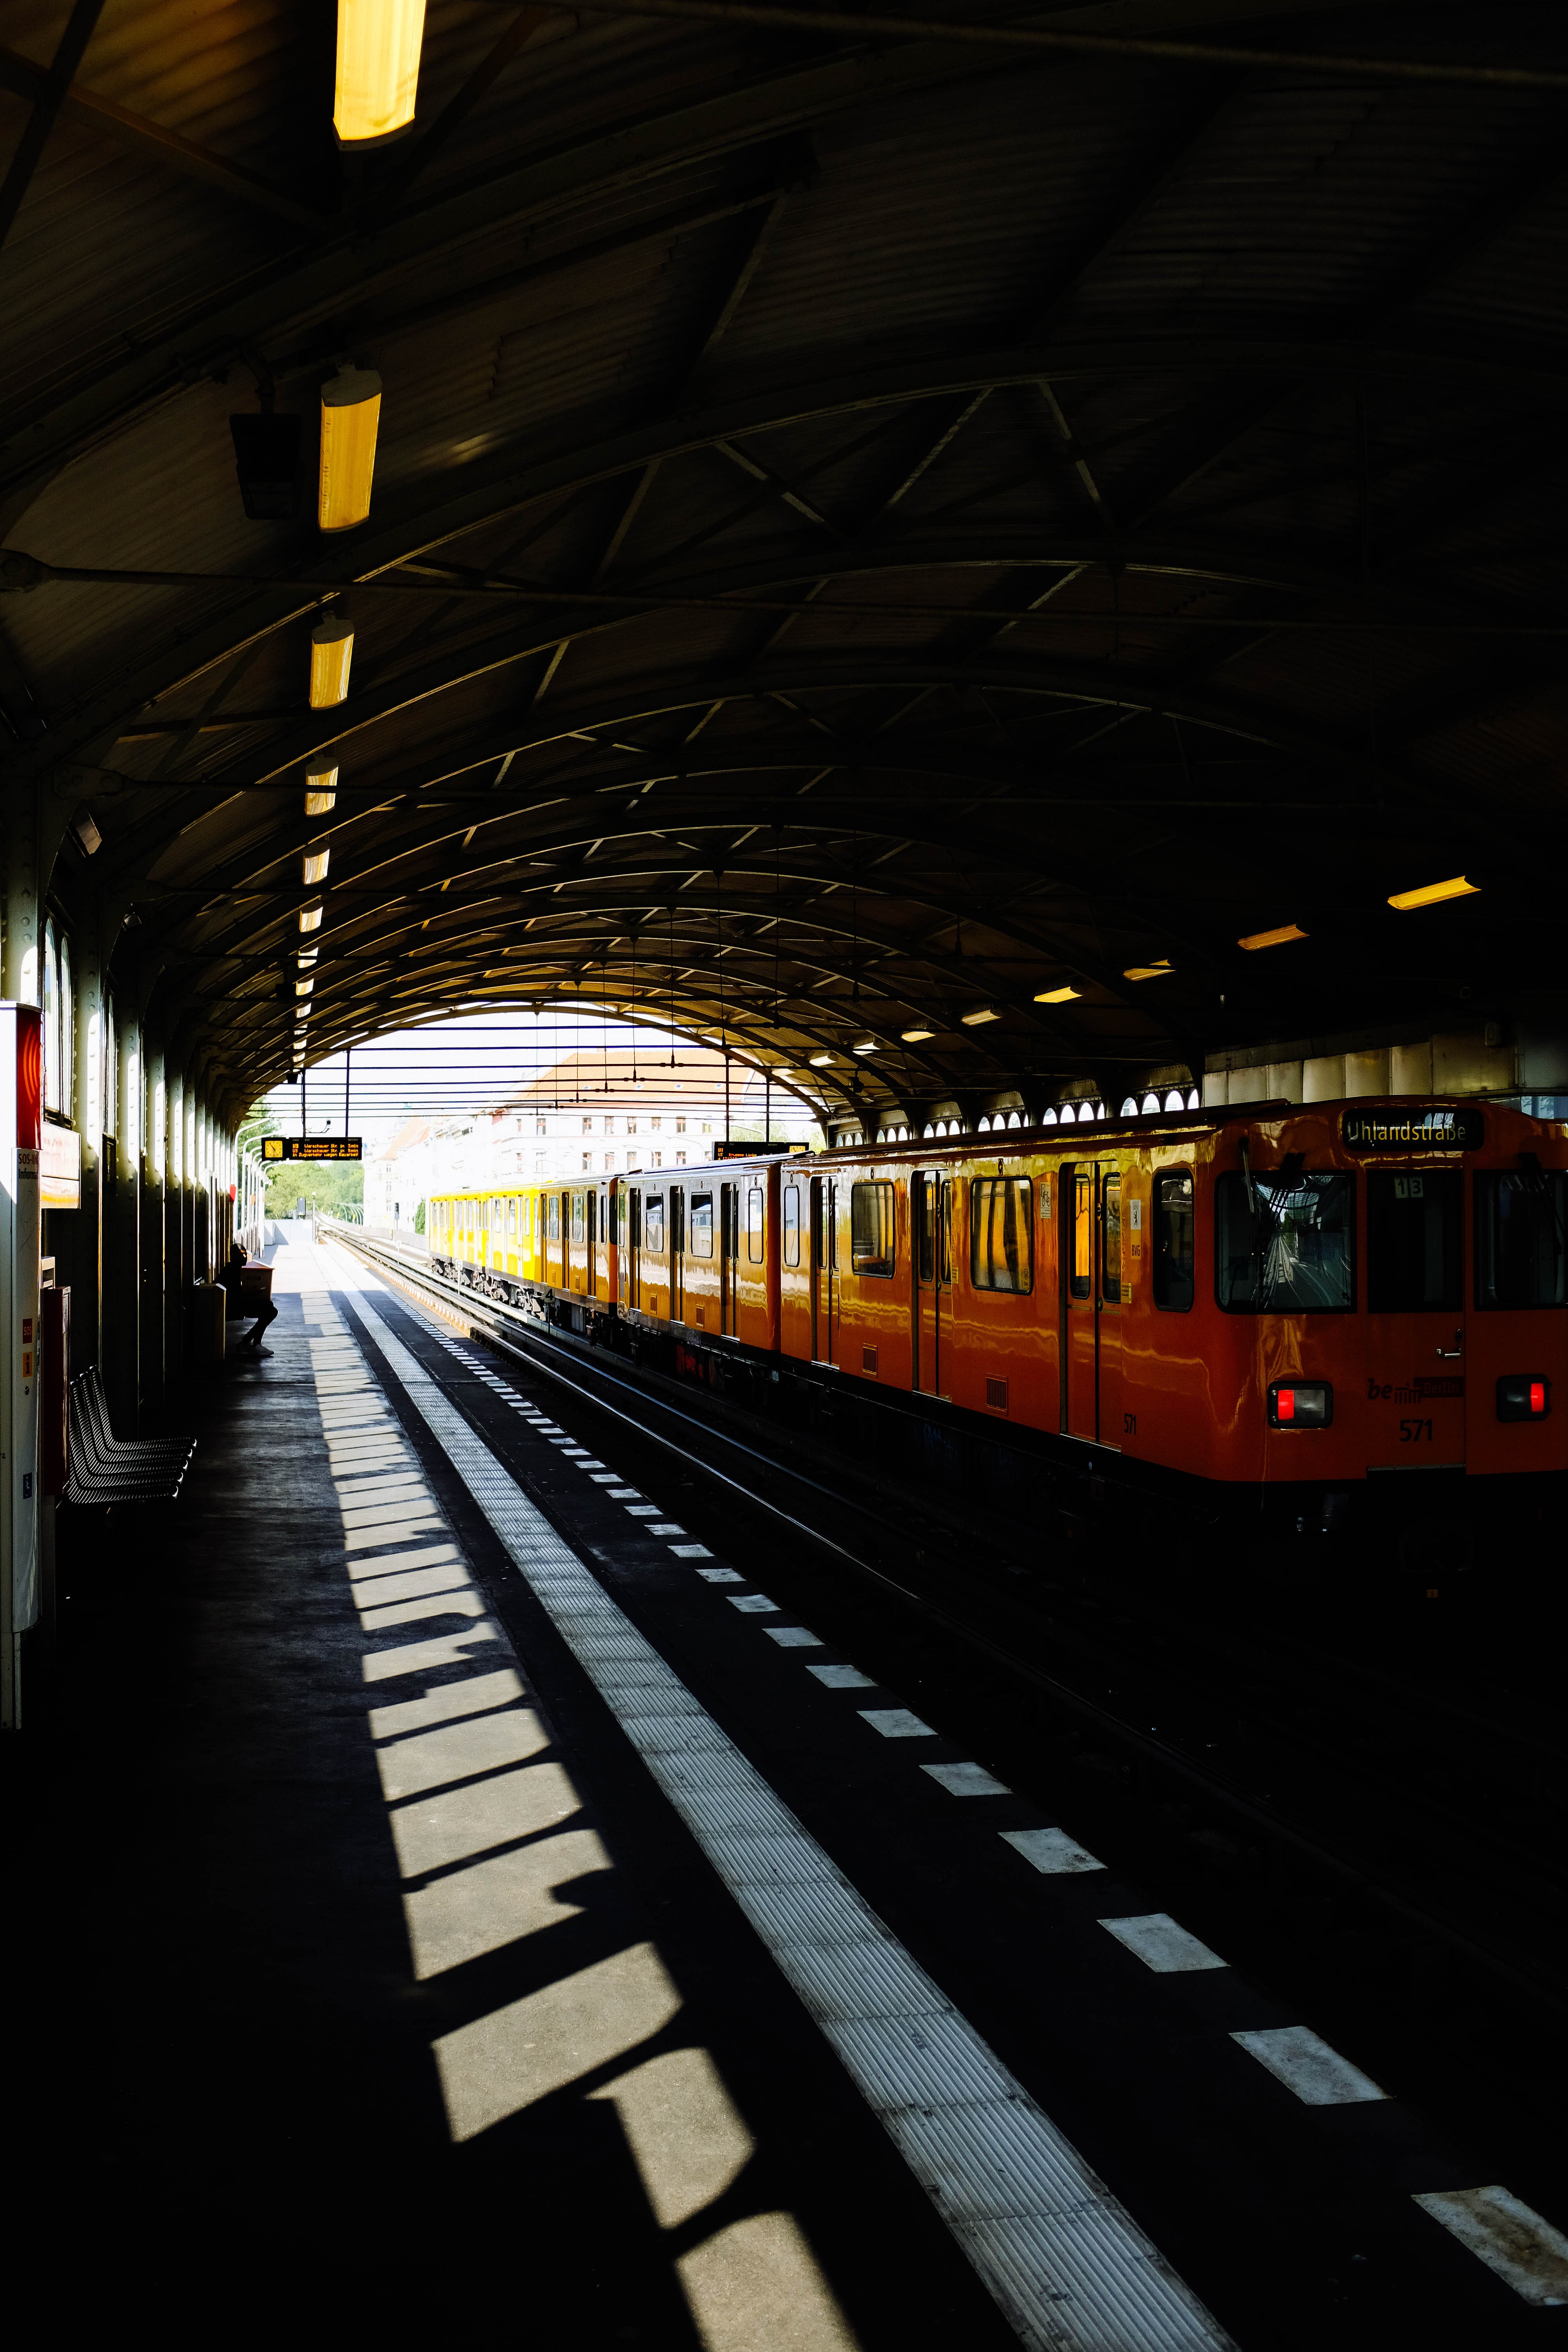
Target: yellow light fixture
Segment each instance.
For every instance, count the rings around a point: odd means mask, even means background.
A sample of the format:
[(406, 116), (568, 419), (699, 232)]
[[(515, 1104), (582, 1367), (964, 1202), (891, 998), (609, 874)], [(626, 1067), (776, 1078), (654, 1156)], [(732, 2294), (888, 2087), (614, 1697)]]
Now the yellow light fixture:
[(312, 844), (304, 853), (302, 860), (302, 880), (306, 886), (318, 885), (326, 878), (330, 859), (330, 847), (324, 844)]
[(319, 947), (299, 949), (297, 957), (298, 966), (300, 971), (305, 971), (313, 967), (319, 960)]
[(1064, 985), (1053, 990), (1037, 994), (1034, 1001), (1040, 1003), (1057, 1004), (1078, 999), (1082, 992), (1071, 985)]
[(1447, 880), (1391, 895), (1386, 902), (1394, 909), (1405, 911), (1477, 893), (1479, 887), (1460, 876)]
[(1169, 975), (1174, 969), (1168, 960), (1160, 960), (1149, 964), (1125, 969), (1122, 976), (1129, 981), (1142, 982)]
[(323, 911), (321, 902), (312, 906), (300, 908), (299, 914), (299, 929), (303, 935), (316, 931), (321, 926)]
[(996, 1021), (1002, 1017), (999, 1010), (991, 1006), (980, 1006), (960, 1015), (963, 1024), (966, 1026), (979, 1026)]
[(308, 771), (306, 776), (305, 814), (314, 815), (330, 813), (335, 805), (338, 767), (333, 765)]
[(822, 1067), (831, 1065), (836, 1057), (830, 1053), (823, 1052), (809, 1056), (809, 1065), (813, 1067)]
[(310, 701), (311, 709), (325, 709), (342, 703), (347, 698), (354, 639), (353, 625), (346, 616), (326, 616), (311, 633)]
[(309, 998), (313, 989), (313, 976), (301, 979), (297, 979), (295, 984), (296, 998)]
[(1240, 938), (1237, 942), (1239, 947), (1249, 951), (1264, 949), (1271, 946), (1306, 939), (1309, 935), (1304, 929), (1293, 923)]
[(415, 115), (425, 16), (425, 0), (339, 0), (333, 128), (340, 145), (363, 147), (396, 137), (412, 126)]
[(320, 530), (331, 532), (350, 529), (364, 521), (370, 509), (382, 391), (381, 377), (373, 371), (346, 368), (322, 388), (318, 518)]
[(879, 1041), (874, 1038), (868, 1037), (856, 1042), (852, 1045), (851, 1051), (858, 1055), (864, 1055), (879, 1050)]
[(937, 1034), (930, 1027), (916, 1026), (900, 1032), (902, 1042), (913, 1044), (928, 1042)]

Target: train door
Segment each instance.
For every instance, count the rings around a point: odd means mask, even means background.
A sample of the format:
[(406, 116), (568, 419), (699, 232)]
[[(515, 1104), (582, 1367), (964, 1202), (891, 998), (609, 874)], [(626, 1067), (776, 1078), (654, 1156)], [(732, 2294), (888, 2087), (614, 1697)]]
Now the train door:
[(916, 1171), (911, 1180), (914, 1241), (911, 1255), (914, 1287), (914, 1307), (911, 1355), (913, 1391), (937, 1396), (944, 1395), (942, 1354), (945, 1333), (952, 1325), (952, 1180), (935, 1171)]
[(1464, 1278), (1464, 1177), (1459, 1171), (1428, 1167), (1418, 1171), (1369, 1170), (1366, 1174), (1367, 1358), (1371, 1390), (1366, 1416), (1369, 1468), (1457, 1467), (1466, 1462), (1467, 1327)]
[(839, 1316), (837, 1235), (837, 1232), (838, 1187), (832, 1178), (815, 1177), (811, 1181), (810, 1223), (811, 1260), (812, 1353), (813, 1361), (834, 1364)]
[(738, 1276), (741, 1273), (741, 1186), (736, 1183), (720, 1184), (720, 1331), (728, 1331), (732, 1339), (738, 1327)]
[(1114, 1162), (1070, 1164), (1062, 1171), (1063, 1262), (1062, 1428), (1068, 1435), (1120, 1447), (1122, 1433), (1121, 1312), (1125, 1292), (1121, 1265), (1121, 1174)]

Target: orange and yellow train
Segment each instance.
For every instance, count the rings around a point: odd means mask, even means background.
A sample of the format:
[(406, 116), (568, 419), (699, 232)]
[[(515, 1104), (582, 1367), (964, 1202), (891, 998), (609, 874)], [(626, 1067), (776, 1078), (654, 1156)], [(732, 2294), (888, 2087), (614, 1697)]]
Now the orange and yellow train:
[[(561, 1323), (715, 1380), (742, 1362), (900, 1394), (914, 1410), (1026, 1431), (1108, 1456), (1234, 1487), (1345, 1488), (1403, 1471), (1539, 1478), (1568, 1473), (1568, 1128), (1492, 1104), (1405, 1099), (1160, 1114), (1098, 1125), (834, 1151), (807, 1160), (766, 1157), (435, 1201), (428, 1242), (437, 1267)], [(1431, 1497), (1447, 1488), (1415, 1480), (1397, 1492)]]

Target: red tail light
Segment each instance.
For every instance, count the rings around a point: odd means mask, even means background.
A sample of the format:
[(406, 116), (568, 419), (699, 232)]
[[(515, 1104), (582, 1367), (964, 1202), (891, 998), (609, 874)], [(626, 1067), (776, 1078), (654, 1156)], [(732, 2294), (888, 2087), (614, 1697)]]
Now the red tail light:
[(1328, 1427), (1332, 1422), (1332, 1391), (1331, 1383), (1316, 1381), (1278, 1381), (1271, 1384), (1268, 1392), (1268, 1421), (1271, 1426), (1302, 1430)]
[(1510, 1375), (1498, 1379), (1496, 1393), (1498, 1419), (1506, 1423), (1538, 1421), (1547, 1417), (1551, 1410), (1551, 1381), (1548, 1378), (1525, 1375)]

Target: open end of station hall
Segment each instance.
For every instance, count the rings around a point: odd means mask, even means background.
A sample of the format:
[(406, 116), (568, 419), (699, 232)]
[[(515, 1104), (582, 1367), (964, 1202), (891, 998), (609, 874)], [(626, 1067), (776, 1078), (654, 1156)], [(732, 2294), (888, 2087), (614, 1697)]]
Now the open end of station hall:
[(816, 0), (13, 0), (0, 56), (0, 1748), (7, 1848), (13, 2272), (97, 2328), (389, 2327), (658, 2352), (1383, 2352), (1545, 2345), (1568, 2305), (1564, 1509), (1568, 1503), (1568, 991), (1563, 981), (1564, 21), (1536, 0), (1029, 0), (828, 6)]

